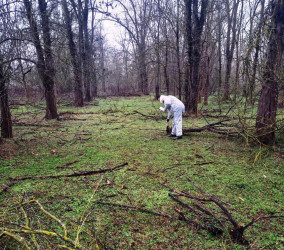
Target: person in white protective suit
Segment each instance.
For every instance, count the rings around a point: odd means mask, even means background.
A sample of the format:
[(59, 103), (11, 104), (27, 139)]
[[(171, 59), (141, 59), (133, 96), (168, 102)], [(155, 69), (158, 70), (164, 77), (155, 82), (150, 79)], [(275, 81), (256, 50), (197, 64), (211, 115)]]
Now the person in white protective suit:
[(161, 100), (159, 101), (165, 105), (165, 107), (160, 107), (160, 111), (164, 112), (168, 111), (167, 122), (167, 127), (170, 119), (173, 118), (172, 130), (170, 135), (168, 136), (173, 137), (174, 140), (181, 139), (182, 137), (182, 113), (185, 112), (185, 107), (183, 103), (177, 98), (175, 96), (169, 95), (170, 96), (161, 95), (159, 99)]

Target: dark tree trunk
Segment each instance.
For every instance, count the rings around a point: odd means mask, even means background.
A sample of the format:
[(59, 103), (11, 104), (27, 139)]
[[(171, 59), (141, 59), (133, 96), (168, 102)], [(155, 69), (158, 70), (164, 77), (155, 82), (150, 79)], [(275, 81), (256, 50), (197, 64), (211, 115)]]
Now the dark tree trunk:
[(8, 92), (6, 84), (6, 78), (4, 74), (4, 71), (2, 63), (0, 61), (0, 97), (1, 117), (1, 137), (4, 138), (11, 138), (13, 137), (12, 128), (11, 114), (10, 111), (8, 99)]
[(207, 65), (206, 69), (207, 69), (206, 75), (206, 79), (204, 87), (204, 105), (208, 105), (209, 88), (210, 84), (210, 58), (208, 55), (207, 59), (207, 63), (206, 67)]
[(262, 0), (261, 3), (261, 15), (260, 22), (258, 26), (256, 42), (254, 59), (253, 60), (253, 70), (250, 84), (249, 89), (249, 98), (250, 104), (253, 104), (254, 102), (253, 94), (254, 92), (256, 79), (256, 75), (258, 63), (260, 49), (261, 39), (261, 34), (262, 28), (264, 24), (264, 14), (265, 0)]
[(184, 0), (185, 4), (186, 32), (187, 53), (187, 59), (185, 73), (185, 109), (188, 110), (190, 109), (190, 97), (191, 91), (192, 73), (192, 53), (193, 49), (192, 38), (192, 0)]
[(90, 56), (91, 52), (90, 48), (88, 30), (88, 10), (89, 0), (85, 0), (84, 3), (84, 8), (82, 14), (83, 15), (82, 18), (83, 23), (82, 28), (83, 26), (83, 32), (84, 36), (83, 39), (84, 43), (83, 54), (83, 75), (84, 79), (85, 95), (85, 100), (88, 102), (90, 102), (92, 98), (91, 99), (90, 71), (90, 62), (91, 64)]
[(176, 51), (177, 61), (178, 79), (178, 94), (180, 101), (182, 97), (182, 82), (181, 78), (182, 72), (181, 74), (180, 56), (180, 0), (177, 0), (177, 13), (176, 34)]
[(31, 2), (28, 0), (24, 0), (24, 3), (26, 10), (27, 17), (29, 22), (32, 35), (33, 42), (35, 46), (37, 54), (38, 59), (37, 66), (38, 72), (44, 87), (45, 96), (46, 102), (46, 112), (45, 119), (54, 119), (58, 117), (56, 104), (56, 100), (54, 90), (54, 78), (55, 74), (54, 63), (51, 46), (51, 41), (49, 23), (49, 19), (46, 8), (46, 4), (45, 0), (38, 0), (41, 19), (42, 30), (42, 34), (44, 45), (42, 49), (39, 33), (36, 22), (33, 16)]
[(77, 50), (76, 46), (74, 42), (72, 30), (72, 25), (66, 0), (62, 0), (63, 7), (66, 26), (66, 32), (68, 40), (69, 48), (71, 56), (71, 62), (73, 67), (74, 81), (74, 88), (75, 106), (80, 107), (84, 105), (83, 99), (82, 84), (82, 77), (79, 63)]
[[(155, 96), (156, 100), (158, 100), (160, 96), (161, 75), (161, 59), (160, 38), (160, 34), (161, 18), (162, 17), (158, 16), (157, 25), (157, 38), (156, 36), (157, 45), (155, 49), (156, 53), (157, 61), (157, 70), (156, 74), (155, 91)], [(157, 8), (159, 13), (161, 12), (160, 5), (160, 0), (158, 0), (157, 4), (158, 4)]]
[[(201, 52), (200, 54), (201, 46), (201, 37), (206, 17), (206, 13), (208, 4), (208, 0), (202, 0), (200, 14), (198, 10), (199, 9), (199, 5), (198, 0), (192, 0), (193, 19), (194, 27), (193, 31), (192, 36), (194, 39), (192, 42), (192, 61), (191, 59), (192, 65), (191, 63), (192, 71), (192, 80), (190, 83), (191, 87), (190, 85), (189, 98), (188, 103), (186, 103), (186, 107), (188, 112), (197, 115), (198, 107), (199, 84), (199, 68), (201, 57)], [(187, 12), (189, 11), (188, 9)]]
[(143, 94), (147, 95), (149, 94), (148, 83), (147, 69), (146, 60), (146, 47), (144, 39), (143, 38), (141, 44), (139, 44), (138, 48), (139, 66), (138, 64), (139, 70), (139, 77), (140, 75), (139, 82), (140, 90)]
[(222, 25), (221, 12), (221, 8), (222, 8), (220, 4), (218, 4), (218, 39), (218, 94), (219, 98), (221, 96), (222, 82), (222, 42)]
[[(91, 25), (91, 30), (90, 49), (90, 55), (92, 55), (90, 58), (91, 63), (92, 67), (92, 71), (90, 68), (90, 77), (91, 77), (90, 81), (92, 84), (91, 88), (92, 96), (93, 97), (97, 97), (98, 93), (98, 82), (97, 73), (96, 60), (96, 53), (94, 44), (95, 38), (95, 10), (93, 5), (92, 4), (95, 4), (95, 2), (93, 3), (91, 2), (92, 16)], [(103, 79), (104, 77), (104, 72), (102, 77)], [(102, 49), (103, 51), (103, 47), (102, 45)], [(103, 52), (104, 54), (104, 51)], [(103, 67), (104, 69), (104, 66)]]
[(55, 83), (54, 80), (55, 74), (54, 61), (52, 51), (51, 39), (50, 35), (49, 18), (48, 13), (46, 8), (47, 4), (45, 0), (38, 0), (40, 13), (41, 17), (42, 26), (43, 40), (44, 44), (43, 49), (44, 47), (45, 63), (45, 74), (43, 75), (45, 91), (46, 105), (47, 106), (46, 111), (46, 119), (54, 119), (58, 117), (57, 111), (55, 94), (54, 87)]
[(279, 87), (278, 84), (277, 70), (281, 69), (281, 63), (284, 47), (284, 43), (283, 39), (284, 33), (284, 0), (271, 0), (272, 15), (272, 19), (270, 29), (270, 35), (267, 54), (267, 60), (264, 75), (263, 74), (264, 83), (262, 87), (261, 94), (258, 106), (258, 112), (256, 122), (256, 126), (258, 137), (261, 142), (265, 144), (270, 144), (274, 143), (275, 139), (275, 133), (276, 119)]
[(167, 94), (168, 96), (170, 93), (170, 83), (168, 71), (169, 54), (169, 50), (168, 48), (169, 44), (167, 35), (167, 31), (166, 32), (165, 50), (165, 58), (164, 73), (165, 83)]

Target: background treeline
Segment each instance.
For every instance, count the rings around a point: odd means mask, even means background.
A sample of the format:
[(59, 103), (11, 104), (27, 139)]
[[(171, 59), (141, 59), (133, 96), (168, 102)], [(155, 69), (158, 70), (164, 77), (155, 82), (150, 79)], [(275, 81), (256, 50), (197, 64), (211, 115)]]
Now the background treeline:
[[(0, 7), (0, 87), (1, 109), (1, 134), (3, 138), (12, 137), (12, 124), (8, 97), (17, 97), (24, 98), (28, 101), (35, 99), (46, 99), (46, 119), (58, 118), (57, 101), (63, 98), (73, 99), (75, 106), (82, 106), (96, 97), (112, 95), (121, 96), (154, 94), (157, 99), (161, 93), (176, 95), (185, 102), (187, 113), (198, 114), (198, 103), (208, 104), (208, 96), (215, 95), (218, 102), (227, 102), (236, 103), (241, 99), (248, 106), (257, 107), (256, 124), (256, 133), (260, 141), (266, 143), (274, 142), (278, 108), (283, 106), (284, 0), (115, 0), (109, 1), (85, 0), (1, 0)], [(119, 45), (106, 41), (103, 22), (113, 22), (120, 26), (115, 35)]]

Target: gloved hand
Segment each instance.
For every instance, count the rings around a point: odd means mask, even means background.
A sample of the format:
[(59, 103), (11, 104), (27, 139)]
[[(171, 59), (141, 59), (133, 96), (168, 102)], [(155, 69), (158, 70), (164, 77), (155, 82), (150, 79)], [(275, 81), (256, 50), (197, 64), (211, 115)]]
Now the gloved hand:
[(165, 108), (161, 107), (159, 108), (163, 113), (165, 110)]

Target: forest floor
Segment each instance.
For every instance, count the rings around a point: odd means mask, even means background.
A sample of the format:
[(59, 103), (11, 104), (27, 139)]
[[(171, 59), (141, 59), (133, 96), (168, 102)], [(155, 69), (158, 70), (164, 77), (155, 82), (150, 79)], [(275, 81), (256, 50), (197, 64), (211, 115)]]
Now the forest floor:
[[(101, 248), (110, 249), (243, 249), (247, 247), (233, 242), (229, 233), (231, 226), (226, 221), (223, 235), (212, 235), (208, 232), (178, 218), (181, 211), (191, 220), (204, 225), (214, 223), (205, 216), (198, 217), (169, 196), (172, 190), (183, 191), (198, 197), (217, 197), (240, 225), (245, 225), (258, 216), (274, 217), (259, 220), (247, 229), (244, 234), (252, 249), (279, 249), (283, 247), (283, 218), (276, 218), (283, 210), (283, 181), (284, 165), (283, 136), (277, 135), (278, 145), (273, 147), (261, 147), (257, 144), (247, 144), (244, 139), (215, 134), (211, 132), (189, 133), (180, 140), (175, 141), (166, 136), (165, 125), (166, 115), (158, 110), (160, 103), (149, 97), (131, 97), (99, 99), (82, 108), (75, 108), (64, 102), (59, 104), (60, 120), (43, 121), (44, 105), (18, 105), (15, 101), (12, 111), (14, 126), (14, 139), (2, 141), (0, 145), (0, 220), (0, 232), (8, 232), (0, 238), (0, 249), (23, 249), (29, 247), (33, 249), (59, 249), (65, 246), (89, 249)], [(207, 124), (202, 115), (198, 117), (183, 117), (183, 128), (196, 128)], [(203, 204), (223, 222), (224, 216), (217, 205), (206, 202)], [(219, 106), (210, 105), (202, 110), (215, 111)], [(198, 201), (183, 198), (183, 202), (193, 205)], [(225, 115), (230, 105), (221, 106)], [(211, 117), (206, 122), (213, 122), (218, 120)], [(120, 208), (114, 204), (128, 205)]]

